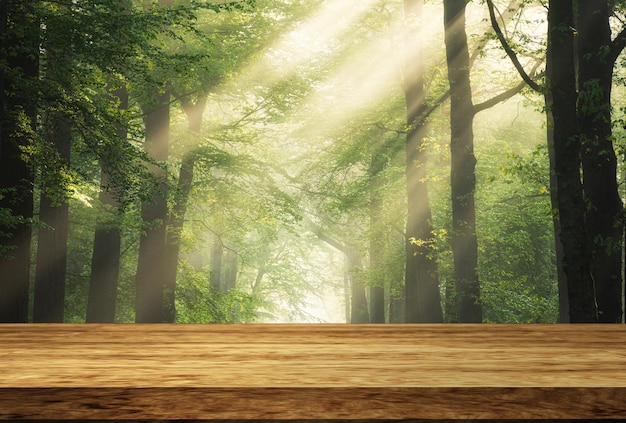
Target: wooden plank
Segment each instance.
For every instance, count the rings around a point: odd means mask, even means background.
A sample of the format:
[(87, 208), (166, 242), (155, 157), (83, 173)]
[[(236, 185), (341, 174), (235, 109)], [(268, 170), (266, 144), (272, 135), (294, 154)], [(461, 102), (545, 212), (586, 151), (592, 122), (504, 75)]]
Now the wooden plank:
[(0, 419), (7, 420), (176, 420), (230, 420), (245, 419), (286, 420), (309, 419), (561, 419), (626, 418), (626, 327), (622, 325), (78, 325), (5, 325), (0, 325)]

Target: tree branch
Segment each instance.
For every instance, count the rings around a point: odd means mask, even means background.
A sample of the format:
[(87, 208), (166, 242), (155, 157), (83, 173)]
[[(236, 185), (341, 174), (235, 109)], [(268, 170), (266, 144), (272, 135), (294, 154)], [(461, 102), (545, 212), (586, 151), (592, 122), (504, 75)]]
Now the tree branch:
[[(473, 109), (473, 113), (476, 114), (510, 98), (521, 91), (527, 83), (524, 80), (517, 85), (487, 100), (482, 103), (476, 104)], [(537, 69), (542, 62), (538, 60), (533, 67), (530, 73), (531, 78), (534, 75)]]
[(541, 88), (524, 70), (515, 53), (508, 44), (501, 30), (496, 18), (494, 9), (493, 0), (487, 0), (490, 18), (492, 26), (502, 46), (518, 72), (522, 78), (534, 91), (541, 92)]
[(626, 27), (624, 27), (611, 43), (610, 47), (609, 58), (609, 62), (614, 65), (618, 57), (621, 53), (626, 47)]

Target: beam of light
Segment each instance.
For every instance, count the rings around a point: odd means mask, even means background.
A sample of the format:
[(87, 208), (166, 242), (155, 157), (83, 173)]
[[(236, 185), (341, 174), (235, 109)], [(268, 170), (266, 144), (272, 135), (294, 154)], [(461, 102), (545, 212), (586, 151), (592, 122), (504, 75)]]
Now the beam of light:
[(316, 57), (328, 52), (333, 49), (338, 38), (352, 27), (376, 0), (361, 0), (357, 2), (350, 0), (335, 0), (324, 2), (314, 14), (291, 31), (283, 35), (258, 58), (250, 63), (240, 74), (233, 83), (239, 87), (247, 81), (252, 80), (259, 82), (266, 86), (270, 86), (289, 77), (300, 67), (307, 64)]

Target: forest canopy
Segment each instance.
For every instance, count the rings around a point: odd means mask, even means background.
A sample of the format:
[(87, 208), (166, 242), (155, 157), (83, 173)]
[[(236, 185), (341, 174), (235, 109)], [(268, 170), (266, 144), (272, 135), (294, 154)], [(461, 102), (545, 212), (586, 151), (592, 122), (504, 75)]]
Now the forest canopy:
[(177, 0), (0, 0), (0, 322), (91, 322), (240, 323), (255, 322), (438, 323), (488, 323), (623, 322), (624, 208), (624, 49), (626, 42), (624, 3), (604, 0), (229, 0), (211, 1)]

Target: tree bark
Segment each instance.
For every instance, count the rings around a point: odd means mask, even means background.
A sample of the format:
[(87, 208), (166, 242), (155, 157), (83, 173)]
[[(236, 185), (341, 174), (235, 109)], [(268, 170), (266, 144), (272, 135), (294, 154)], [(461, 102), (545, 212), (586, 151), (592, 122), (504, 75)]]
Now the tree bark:
[[(61, 98), (53, 98), (47, 101), (52, 102), (44, 113), (44, 140), (48, 146), (52, 161), (56, 163), (51, 168), (53, 173), (49, 174), (43, 173), (42, 190), (40, 195), (39, 220), (44, 226), (39, 228), (38, 235), (33, 306), (33, 322), (62, 323), (64, 319), (65, 284), (67, 263), (67, 245), (69, 225), (69, 207), (64, 179), (58, 175), (70, 167), (71, 131), (69, 118), (64, 111)], [(61, 91), (72, 84), (73, 59), (64, 52), (68, 38), (63, 27), (54, 19), (50, 19), (45, 22), (46, 28), (45, 60), (44, 77), (47, 83), (61, 95)]]
[[(45, 225), (39, 229), (38, 236), (33, 306), (33, 323), (62, 323), (64, 319), (65, 284), (67, 261), (67, 245), (69, 225), (69, 206), (65, 197), (64, 187), (53, 185), (44, 181), (44, 187), (40, 197), (39, 218), (40, 222)], [(57, 154), (63, 167), (69, 166), (70, 156), (70, 145), (71, 131), (66, 117), (59, 112), (53, 112), (47, 124), (47, 140), (51, 145), (51, 150)], [(47, 189), (52, 191), (49, 195)]]
[(172, 209), (168, 217), (168, 225), (166, 237), (166, 244), (164, 268), (164, 321), (172, 323), (176, 320), (175, 297), (178, 264), (180, 253), (180, 242), (187, 210), (187, 205), (193, 182), (194, 168), (196, 160), (196, 146), (200, 139), (202, 116), (209, 96), (203, 95), (194, 104), (185, 99), (181, 99), (181, 104), (188, 120), (188, 129), (192, 138), (192, 147), (183, 153), (175, 195)]
[(573, 23), (573, 15), (572, 0), (550, 0), (548, 16), (548, 45), (546, 61), (546, 75), (547, 79), (546, 104), (550, 108), (553, 119), (554, 149), (554, 173), (557, 189), (559, 219), (561, 226), (560, 236), (563, 247), (563, 268), (567, 279), (570, 321), (573, 323), (597, 321), (597, 314), (593, 282), (591, 275), (589, 255), (585, 226), (585, 208), (582, 185), (580, 178), (581, 161), (580, 156), (580, 139), (577, 131), (576, 84), (574, 60)]
[(426, 131), (426, 122), (425, 118), (429, 108), (425, 101), (423, 59), (419, 21), (422, 19), (422, 10), (423, 0), (404, 0), (404, 6), (407, 30), (404, 87), (407, 115), (408, 130), (406, 140), (406, 170), (408, 209), (405, 250), (406, 260), (405, 285), (405, 322), (410, 323), (429, 323), (443, 322), (437, 265), (434, 251), (431, 247), (433, 232), (429, 199), (426, 164), (428, 151), (425, 143)]
[[(98, 223), (95, 230), (86, 318), (86, 323), (114, 323), (117, 300), (117, 291), (119, 280), (121, 252), (121, 231), (116, 219), (121, 212), (120, 203), (112, 191), (110, 185), (110, 177), (105, 164), (101, 162), (101, 186), (99, 194), (99, 200), (106, 208), (107, 217)], [(119, 99), (119, 109), (124, 110), (128, 108), (128, 93), (126, 87), (121, 87), (112, 93), (113, 98)], [(124, 140), (127, 138), (127, 130), (123, 127), (119, 127), (116, 132), (117, 137)]]
[(591, 257), (591, 271), (595, 287), (599, 322), (618, 323), (622, 321), (622, 257), (623, 205), (619, 193), (617, 181), (617, 160), (612, 141), (611, 93), (614, 62), (609, 57), (611, 42), (611, 32), (609, 24), (609, 3), (605, 0), (577, 0), (577, 28), (578, 84), (579, 89), (578, 102), (578, 119), (581, 142), (581, 150), (583, 174), (583, 187), (586, 204), (586, 226)]
[(444, 13), (446, 56), (450, 88), (451, 156), (452, 228), (451, 238), (454, 266), (456, 295), (457, 321), (463, 323), (473, 323), (482, 322), (482, 308), (480, 300), (480, 288), (477, 271), (478, 262), (474, 194), (476, 181), (475, 174), (476, 160), (473, 151), (473, 120), (474, 114), (469, 72), (469, 56), (465, 26), (465, 0), (444, 0)]
[[(136, 323), (159, 323), (163, 321), (163, 307), (165, 279), (164, 265), (165, 259), (166, 226), (168, 211), (166, 198), (167, 186), (167, 175), (163, 169), (155, 165), (150, 165), (156, 181), (157, 188), (150, 201), (146, 201), (142, 204), (141, 217), (147, 226), (141, 236), (136, 277)], [(157, 161), (163, 163), (167, 160), (168, 154), (169, 132), (169, 103), (170, 95), (169, 90), (157, 95), (156, 104), (144, 107), (145, 137), (146, 151)]]
[[(28, 313), (31, 249), (31, 220), (33, 216), (33, 188), (34, 178), (32, 170), (23, 157), (22, 147), (28, 147), (32, 141), (30, 131), (36, 131), (37, 109), (37, 82), (39, 71), (39, 21), (27, 5), (20, 2), (11, 2), (11, 9), (5, 1), (3, 23), (6, 32), (0, 49), (7, 59), (6, 67), (12, 72), (4, 74), (4, 90), (0, 93), (3, 106), (3, 115), (0, 124), (0, 191), (3, 195), (0, 199), (0, 208), (9, 211), (8, 221), (3, 221), (0, 230), (0, 322), (19, 322), (24, 323), (28, 321)], [(28, 127), (20, 127), (20, 114), (28, 120)], [(6, 46), (14, 46), (16, 54), (9, 54), (4, 50)], [(8, 28), (7, 21), (12, 21), (12, 29)]]
[(370, 323), (370, 318), (369, 314), (365, 288), (365, 284), (363, 280), (363, 273), (361, 257), (357, 250), (352, 249), (348, 249), (346, 253), (351, 290), (351, 314), (350, 323), (355, 324), (359, 324)]
[(371, 277), (369, 282), (370, 306), (369, 314), (371, 323), (385, 323), (385, 280), (384, 273), (381, 268), (384, 262), (383, 253), (385, 251), (384, 238), (382, 229), (383, 223), (383, 206), (381, 173), (384, 169), (386, 162), (384, 151), (374, 151), (372, 155), (368, 172), (370, 181), (369, 224), (369, 264)]
[(227, 293), (232, 290), (236, 288), (237, 275), (238, 265), (238, 257), (236, 252), (230, 249), (227, 249), (224, 261), (224, 268), (223, 289), (225, 293)]
[[(558, 323), (570, 323), (569, 310), (569, 298), (567, 277), (562, 265), (564, 256), (564, 249), (561, 237), (561, 225), (558, 210), (558, 190), (555, 172), (554, 133), (554, 118), (552, 114), (552, 105), (546, 103), (547, 129), (547, 135), (549, 166), (550, 172), (549, 180), (550, 188), (550, 201), (552, 209), (552, 219), (554, 235), (557, 278), (559, 311), (558, 318)], [(549, 100), (549, 96), (545, 96), (546, 102)]]
[(221, 279), (222, 273), (222, 256), (223, 258), (224, 247), (221, 240), (217, 236), (211, 249), (210, 275), (209, 278), (210, 286), (217, 291), (222, 291), (222, 283)]

